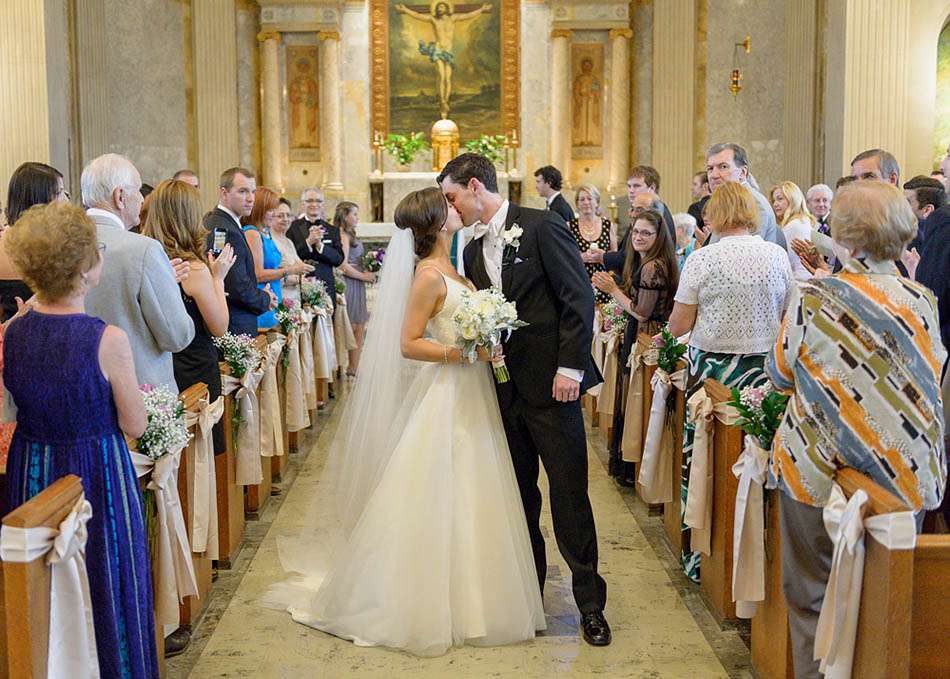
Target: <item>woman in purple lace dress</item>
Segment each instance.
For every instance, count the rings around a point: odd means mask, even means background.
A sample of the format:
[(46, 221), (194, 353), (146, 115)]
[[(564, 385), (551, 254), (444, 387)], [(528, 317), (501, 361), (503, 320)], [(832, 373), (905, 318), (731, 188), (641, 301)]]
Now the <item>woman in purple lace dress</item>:
[(17, 424), (7, 462), (4, 513), (26, 501), (60, 478), (73, 473), (82, 479), (85, 496), (92, 506), (85, 556), (90, 587), (97, 652), (101, 677), (158, 678), (150, 566), (140, 491), (124, 436), (139, 437), (145, 429), (146, 417), (136, 378), (129, 340), (123, 331), (83, 312), (86, 291), (98, 283), (103, 258), (94, 225), (81, 209), (66, 203), (32, 207), (3, 237), (13, 262), (36, 295), (34, 308), (8, 325), (3, 342), (3, 382), (17, 410)]

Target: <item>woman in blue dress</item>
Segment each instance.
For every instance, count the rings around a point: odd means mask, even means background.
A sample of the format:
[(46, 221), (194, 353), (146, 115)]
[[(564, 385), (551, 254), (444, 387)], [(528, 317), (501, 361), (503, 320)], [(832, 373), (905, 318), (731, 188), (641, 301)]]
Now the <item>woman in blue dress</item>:
[[(270, 230), (279, 204), (279, 195), (267, 187), (258, 187), (255, 191), (254, 205), (250, 214), (242, 220), (245, 237), (254, 259), (256, 276), (260, 288), (268, 287), (276, 296), (279, 303), (283, 301), (282, 290), (282, 283), (287, 276), (304, 274), (312, 270), (304, 262), (298, 262), (285, 267), (281, 265), (281, 252), (271, 236)], [(275, 309), (258, 316), (258, 330), (274, 328), (277, 324)]]
[(12, 321), (5, 331), (3, 382), (17, 410), (17, 425), (7, 461), (4, 514), (23, 503), (60, 478), (70, 474), (78, 476), (94, 513), (87, 525), (88, 537), (85, 553), (99, 666), (101, 677), (158, 678), (151, 575), (141, 496), (125, 437), (139, 438), (146, 428), (146, 415), (134, 368), (130, 343), (124, 331), (84, 313), (85, 293), (98, 283), (104, 254), (93, 223), (80, 208), (65, 202), (33, 207), (3, 235), (8, 254), (37, 297), (32, 310)]

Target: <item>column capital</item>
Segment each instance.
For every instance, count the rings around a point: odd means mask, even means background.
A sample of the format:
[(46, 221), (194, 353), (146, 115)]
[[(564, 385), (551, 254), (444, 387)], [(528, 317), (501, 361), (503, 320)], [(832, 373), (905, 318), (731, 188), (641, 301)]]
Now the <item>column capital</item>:
[(629, 39), (633, 37), (633, 33), (632, 29), (628, 28), (615, 28), (609, 30), (608, 35), (609, 39), (611, 40), (619, 38), (625, 39)]
[(281, 34), (276, 31), (263, 31), (257, 34), (257, 38), (258, 42), (275, 41), (279, 44), (281, 41)]
[(569, 29), (561, 28), (556, 28), (551, 31), (551, 39), (563, 38), (570, 39), (573, 32)]
[(322, 30), (317, 33), (318, 39), (322, 41), (332, 40), (339, 41), (341, 40), (341, 36), (339, 31), (335, 30)]

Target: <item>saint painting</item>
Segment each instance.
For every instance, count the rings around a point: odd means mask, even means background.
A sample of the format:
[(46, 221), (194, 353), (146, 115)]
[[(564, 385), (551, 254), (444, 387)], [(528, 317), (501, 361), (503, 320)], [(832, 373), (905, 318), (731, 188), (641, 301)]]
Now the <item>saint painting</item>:
[(572, 86), (571, 93), (572, 145), (575, 157), (597, 157), (597, 152), (603, 146), (603, 46), (599, 44), (574, 44), (572, 48)]
[(288, 108), (289, 149), (319, 149), (319, 90), (316, 76), (317, 62), (317, 48), (312, 46), (287, 46), (287, 86)]

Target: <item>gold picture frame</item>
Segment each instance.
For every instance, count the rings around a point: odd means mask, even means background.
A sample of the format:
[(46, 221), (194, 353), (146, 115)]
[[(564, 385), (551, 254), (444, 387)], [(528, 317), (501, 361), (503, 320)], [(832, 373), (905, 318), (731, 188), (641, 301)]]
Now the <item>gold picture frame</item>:
[[(390, 9), (397, 4), (433, 4), (426, 0), (370, 0), (370, 10), (371, 135), (377, 132), (385, 136), (390, 130)], [(494, 133), (520, 137), (520, 0), (495, 0), (500, 9), (500, 70), (499, 129)], [(451, 5), (468, 5), (479, 6), (478, 2), (465, 3), (457, 0)], [(464, 138), (466, 130), (461, 130)]]

